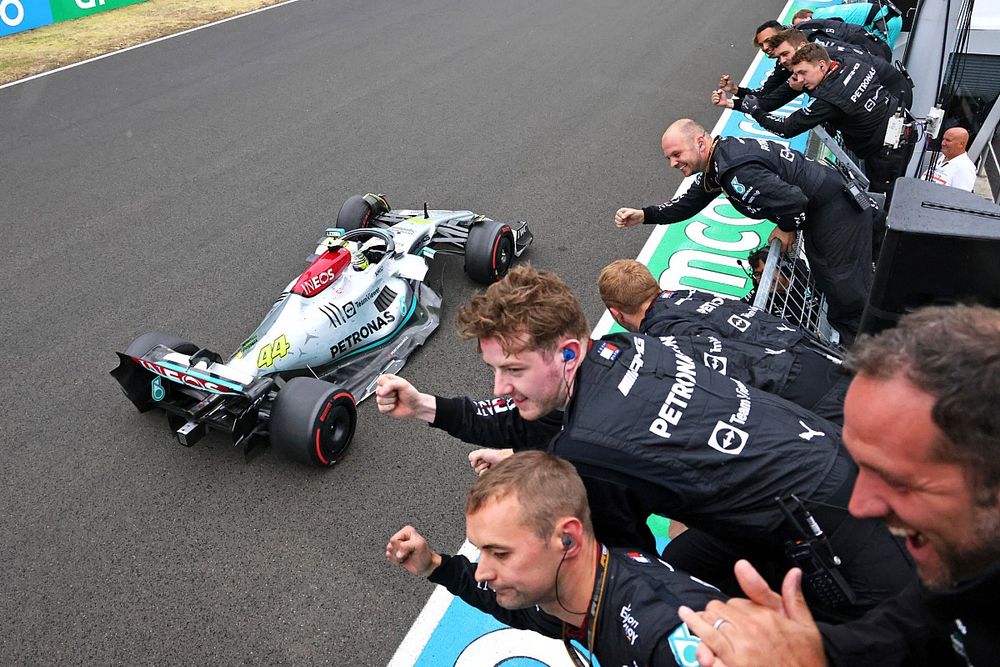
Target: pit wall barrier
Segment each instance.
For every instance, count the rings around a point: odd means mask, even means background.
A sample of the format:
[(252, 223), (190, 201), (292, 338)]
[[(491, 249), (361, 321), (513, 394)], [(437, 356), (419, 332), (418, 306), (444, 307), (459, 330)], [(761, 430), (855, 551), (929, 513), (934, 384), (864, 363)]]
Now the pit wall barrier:
[(0, 0), (0, 37), (55, 23), (84, 17), (92, 14), (146, 1), (144, 0)]

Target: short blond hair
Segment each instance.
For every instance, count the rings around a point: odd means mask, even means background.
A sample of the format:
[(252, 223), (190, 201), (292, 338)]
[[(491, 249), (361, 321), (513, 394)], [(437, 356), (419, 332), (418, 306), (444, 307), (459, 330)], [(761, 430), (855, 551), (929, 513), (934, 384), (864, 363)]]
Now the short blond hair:
[(655, 278), (646, 266), (636, 260), (626, 259), (619, 259), (604, 267), (599, 276), (598, 287), (600, 297), (607, 307), (616, 309), (629, 314), (635, 313), (661, 291)]
[(519, 522), (530, 529), (541, 539), (547, 539), (552, 533), (558, 520), (570, 517), (580, 519), (585, 535), (594, 535), (589, 505), (585, 487), (574, 466), (568, 462), (551, 454), (535, 450), (528, 450), (515, 453), (494, 466), (477, 479), (467, 497), (466, 515), (474, 514), (490, 501), (499, 501), (511, 496), (516, 497), (520, 506)]

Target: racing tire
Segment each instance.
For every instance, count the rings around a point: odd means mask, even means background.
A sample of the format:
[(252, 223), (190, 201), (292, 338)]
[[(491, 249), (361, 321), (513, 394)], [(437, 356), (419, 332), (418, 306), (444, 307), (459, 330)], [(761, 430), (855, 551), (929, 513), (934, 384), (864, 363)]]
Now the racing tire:
[(278, 393), (271, 407), (269, 428), (271, 445), (288, 457), (301, 463), (325, 467), (333, 466), (344, 456), (353, 436), (357, 420), (355, 401), (351, 393), (328, 382), (308, 377), (292, 378)]
[(344, 202), (337, 216), (337, 227), (347, 231), (368, 227), (372, 218), (388, 211), (387, 202), (383, 196), (365, 195), (353, 195)]
[(491, 284), (503, 278), (507, 273), (514, 259), (514, 237), (510, 225), (490, 220), (475, 224), (470, 230), (465, 247), (465, 270), (472, 280), (482, 284)]

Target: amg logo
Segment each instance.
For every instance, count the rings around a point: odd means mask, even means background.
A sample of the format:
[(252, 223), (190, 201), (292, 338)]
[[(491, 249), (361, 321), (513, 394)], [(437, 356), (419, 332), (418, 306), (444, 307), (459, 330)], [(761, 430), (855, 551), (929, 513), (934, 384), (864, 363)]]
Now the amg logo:
[(635, 349), (635, 354), (625, 375), (619, 383), (618, 388), (622, 395), (627, 397), (638, 377), (638, 371), (643, 367), (644, 341), (642, 338), (634, 337)]
[(385, 312), (343, 339), (335, 345), (331, 347), (331, 354), (335, 357), (360, 343), (396, 320), (395, 314)]
[(850, 71), (846, 75), (842, 83), (842, 86), (846, 87), (857, 72), (860, 67), (860, 63), (856, 63)]

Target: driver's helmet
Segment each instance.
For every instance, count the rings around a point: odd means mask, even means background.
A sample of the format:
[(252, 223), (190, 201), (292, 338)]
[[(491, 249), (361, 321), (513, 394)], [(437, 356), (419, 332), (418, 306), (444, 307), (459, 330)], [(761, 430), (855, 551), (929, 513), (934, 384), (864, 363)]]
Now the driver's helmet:
[(350, 252), (352, 256), (352, 268), (357, 271), (362, 271), (368, 268), (369, 264), (369, 261), (367, 257), (361, 249), (359, 244), (353, 241), (342, 241), (342, 246)]

